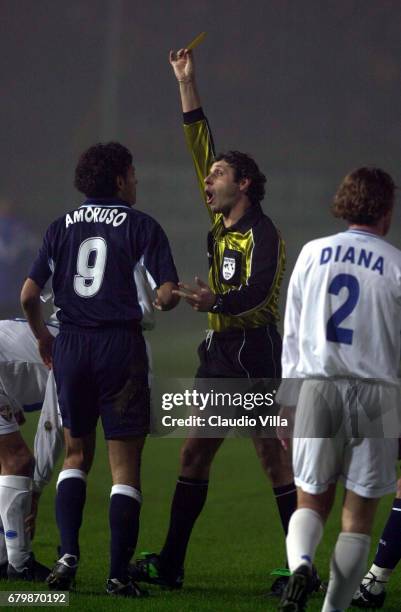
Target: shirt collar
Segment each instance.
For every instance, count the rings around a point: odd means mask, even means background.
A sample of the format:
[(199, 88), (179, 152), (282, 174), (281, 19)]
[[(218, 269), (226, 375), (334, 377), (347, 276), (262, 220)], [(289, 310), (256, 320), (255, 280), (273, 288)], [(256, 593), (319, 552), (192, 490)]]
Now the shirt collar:
[(348, 229), (343, 233), (353, 233), (367, 236), (378, 239), (384, 241), (385, 241), (384, 237), (372, 232), (370, 232), (367, 230), (352, 229)]
[(128, 208), (132, 208), (130, 204), (118, 198), (89, 198), (85, 200), (81, 206), (109, 206), (107, 207), (123, 206)]
[[(263, 211), (259, 203), (253, 204), (248, 208), (244, 214), (236, 223), (229, 227), (224, 227), (226, 232), (237, 232), (244, 233), (256, 224), (263, 215)], [(224, 226), (223, 219), (222, 221)]]

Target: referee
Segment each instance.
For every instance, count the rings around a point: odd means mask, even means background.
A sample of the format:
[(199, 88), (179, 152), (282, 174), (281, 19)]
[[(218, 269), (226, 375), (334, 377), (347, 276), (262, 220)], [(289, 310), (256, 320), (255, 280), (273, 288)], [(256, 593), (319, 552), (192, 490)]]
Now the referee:
[[(285, 252), (284, 243), (271, 220), (263, 213), (260, 203), (264, 196), (266, 179), (253, 159), (246, 154), (235, 151), (216, 156), (209, 126), (202, 109), (199, 95), (197, 91), (192, 53), (182, 49), (177, 54), (170, 52), (170, 61), (179, 84), (184, 120), (185, 136), (194, 161), (197, 176), (212, 225), (208, 235), (209, 284), (196, 277), (197, 287), (181, 284), (178, 292), (195, 311), (208, 312), (209, 333), (198, 349), (200, 363), (196, 376), (201, 379), (220, 378), (243, 379), (277, 378), (281, 377), (281, 339), (277, 329), (279, 291), (285, 264)], [(184, 559), (192, 528), (206, 501), (210, 468), (215, 455), (225, 437), (209, 438), (189, 437), (182, 447), (180, 472), (172, 504), (168, 535), (160, 555), (150, 554), (136, 564), (140, 580), (177, 588), (182, 585)], [(278, 440), (254, 436), (253, 441), (264, 470), (272, 483), (284, 531), (286, 534), (289, 519), (296, 506), (296, 496), (290, 459), (281, 448)], [(279, 595), (285, 581), (280, 578), (274, 588)]]

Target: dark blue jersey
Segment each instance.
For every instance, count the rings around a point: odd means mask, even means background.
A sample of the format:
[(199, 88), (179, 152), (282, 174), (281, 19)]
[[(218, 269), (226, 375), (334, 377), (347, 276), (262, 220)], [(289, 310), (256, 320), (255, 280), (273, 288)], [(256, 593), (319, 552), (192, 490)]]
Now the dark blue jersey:
[(141, 299), (141, 288), (135, 281), (139, 267), (145, 275), (149, 285), (152, 290), (166, 282), (178, 283), (178, 277), (166, 235), (158, 223), (148, 215), (133, 209), (126, 203), (117, 199), (89, 199), (80, 207), (60, 217), (49, 226), (37, 258), (28, 274), (42, 289), (51, 274), (56, 307), (60, 309), (57, 315), (62, 323), (85, 327), (95, 327), (135, 321), (140, 323), (142, 318)]

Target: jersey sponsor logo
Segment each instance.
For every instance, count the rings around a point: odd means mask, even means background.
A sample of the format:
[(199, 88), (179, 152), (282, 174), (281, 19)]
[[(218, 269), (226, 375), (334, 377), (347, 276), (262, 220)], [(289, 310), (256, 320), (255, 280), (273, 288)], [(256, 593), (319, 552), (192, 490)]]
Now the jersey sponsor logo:
[(8, 405), (3, 405), (1, 406), (0, 407), (0, 416), (8, 422), (12, 422), (13, 418), (13, 412), (10, 406)]
[(112, 224), (113, 227), (119, 227), (127, 218), (127, 212), (122, 212), (118, 209), (103, 208), (97, 207), (91, 207), (89, 206), (84, 208), (80, 208), (70, 213), (66, 213), (65, 220), (66, 228), (73, 224), (82, 222), (91, 223), (104, 223), (108, 225)]
[(231, 285), (241, 285), (241, 252), (230, 249), (225, 249), (223, 256), (223, 259), (221, 267), (221, 278), (222, 282), (227, 283)]
[(14, 530), (7, 530), (5, 533), (5, 537), (9, 539), (14, 539), (18, 537), (18, 532)]
[(320, 266), (332, 262), (351, 263), (377, 272), (382, 276), (384, 272), (384, 257), (375, 255), (372, 251), (366, 251), (364, 248), (358, 249), (352, 246), (346, 247), (339, 245), (336, 247), (324, 247), (321, 252), (320, 261)]

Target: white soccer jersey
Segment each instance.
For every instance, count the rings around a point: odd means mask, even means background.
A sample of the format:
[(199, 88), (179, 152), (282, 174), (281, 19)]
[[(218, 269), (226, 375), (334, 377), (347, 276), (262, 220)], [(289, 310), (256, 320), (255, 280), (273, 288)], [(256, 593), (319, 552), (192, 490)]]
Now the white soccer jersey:
[(134, 279), (137, 291), (138, 302), (142, 312), (141, 326), (144, 331), (153, 329), (155, 325), (154, 309), (153, 302), (157, 296), (156, 288), (156, 284), (147, 270), (143, 262), (143, 257), (134, 268)]
[[(7, 396), (14, 411), (40, 409), (42, 405), (49, 372), (41, 360), (37, 346), (37, 342), (31, 331), (27, 322), (23, 320), (5, 320), (0, 322), (0, 385), (3, 393)], [(49, 331), (55, 335), (59, 332), (57, 326), (48, 326)]]
[[(27, 322), (23, 320), (5, 320), (0, 322), (0, 435), (11, 433), (19, 429), (13, 413), (23, 411), (38, 410), (43, 407), (35, 440), (35, 456), (36, 464), (34, 480), (35, 490), (40, 491), (46, 483), (50, 480), (53, 469), (63, 445), (61, 419), (59, 415), (55, 384), (53, 376), (45, 366), (40, 357), (37, 346), (37, 342), (31, 331)], [(55, 335), (58, 331), (58, 326), (48, 325), (49, 331)], [(13, 414), (9, 411), (11, 407)]]
[(350, 230), (312, 241), (303, 247), (292, 274), (288, 290), (284, 327), (283, 350), (283, 378), (328, 377), (339, 376), (378, 379), (392, 383), (399, 383), (399, 372), (401, 345), (401, 252), (378, 236), (361, 230)]
[(64, 446), (64, 438), (61, 415), (58, 404), (56, 385), (52, 370), (48, 376), (42, 409), (40, 415), (34, 442), (35, 470), (34, 475), (34, 490), (40, 492), (46, 484), (50, 482), (56, 463)]

